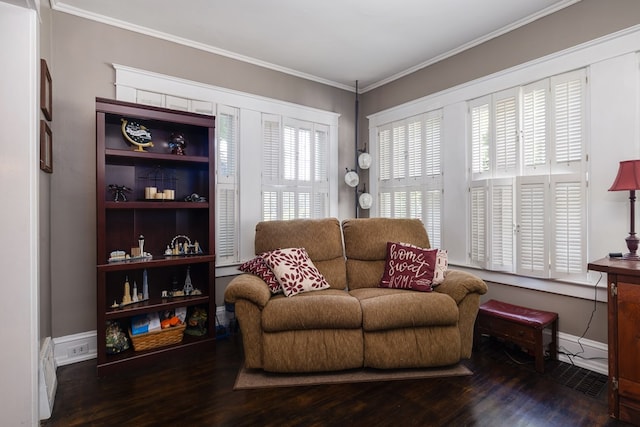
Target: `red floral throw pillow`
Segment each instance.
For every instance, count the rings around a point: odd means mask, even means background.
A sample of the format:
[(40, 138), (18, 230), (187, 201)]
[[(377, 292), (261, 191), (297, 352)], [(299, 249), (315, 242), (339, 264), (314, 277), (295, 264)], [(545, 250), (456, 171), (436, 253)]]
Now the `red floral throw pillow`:
[(401, 243), (388, 242), (386, 259), (384, 272), (381, 280), (380, 287), (409, 289), (428, 292), (443, 281), (448, 264), (447, 259), (447, 252), (439, 249), (424, 249), (413, 245)]
[(259, 254), (258, 256), (244, 263), (238, 267), (239, 270), (248, 273), (256, 275), (266, 282), (272, 294), (282, 293), (282, 289), (275, 275), (271, 270), (262, 257)]
[(284, 293), (287, 297), (295, 295), (299, 293), (329, 288), (330, 286), (324, 277), (317, 269), (309, 257), (304, 248), (288, 248), (276, 250), (262, 254), (266, 264), (270, 267), (276, 277), (282, 288)]

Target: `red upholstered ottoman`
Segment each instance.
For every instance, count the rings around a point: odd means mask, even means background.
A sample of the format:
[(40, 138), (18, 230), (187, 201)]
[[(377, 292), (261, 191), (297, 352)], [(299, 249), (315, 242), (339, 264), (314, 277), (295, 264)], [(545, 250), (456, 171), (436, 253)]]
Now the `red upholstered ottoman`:
[(516, 344), (525, 349), (532, 351), (535, 357), (535, 367), (538, 372), (544, 373), (544, 366), (543, 330), (547, 327), (551, 326), (551, 341), (549, 345), (549, 352), (552, 359), (557, 359), (557, 334), (558, 314), (556, 313), (522, 307), (495, 300), (490, 300), (480, 306), (475, 326), (475, 341), (478, 342), (481, 334), (497, 337)]

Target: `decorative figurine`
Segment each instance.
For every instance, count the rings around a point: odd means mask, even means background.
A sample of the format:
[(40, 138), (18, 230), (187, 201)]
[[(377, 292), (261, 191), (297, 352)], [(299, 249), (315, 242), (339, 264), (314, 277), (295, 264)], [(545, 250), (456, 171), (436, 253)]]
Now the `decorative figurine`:
[(194, 289), (191, 281), (190, 274), (190, 266), (187, 266), (187, 270), (185, 282), (183, 289), (184, 294), (186, 295), (190, 295)]
[(148, 276), (147, 271), (148, 270), (144, 269), (143, 274), (143, 300), (147, 300), (149, 299), (148, 282)]
[(206, 198), (201, 196), (196, 193), (192, 193), (191, 195), (185, 197), (185, 201), (188, 202), (206, 202), (207, 200)]
[(152, 140), (151, 133), (145, 126), (133, 121), (129, 121), (123, 118), (121, 120), (122, 124), (121, 128), (123, 136), (131, 144), (137, 146), (133, 151), (145, 152), (144, 147), (154, 147)]
[(126, 198), (125, 192), (130, 192), (133, 190), (123, 185), (119, 185), (111, 184), (108, 187), (110, 191), (114, 192), (114, 200), (115, 202), (122, 201), (127, 201), (127, 196)]
[(207, 313), (204, 309), (199, 307), (195, 307), (192, 312), (188, 319), (188, 323), (187, 327), (183, 333), (194, 336), (201, 336), (206, 335), (207, 331)]
[(170, 134), (169, 145), (171, 149), (172, 154), (179, 155), (185, 155), (186, 140), (183, 133), (178, 132), (174, 132)]
[(132, 298), (132, 302), (137, 302), (140, 300), (138, 299), (137, 284), (135, 280), (134, 281), (133, 291)]
[(109, 354), (116, 354), (129, 349), (129, 340), (127, 336), (120, 326), (117, 322), (108, 321), (106, 327), (106, 352)]
[(122, 301), (122, 304), (128, 304), (132, 302), (130, 292), (130, 285), (128, 280), (128, 276), (126, 276), (126, 278), (124, 286), (124, 293)]

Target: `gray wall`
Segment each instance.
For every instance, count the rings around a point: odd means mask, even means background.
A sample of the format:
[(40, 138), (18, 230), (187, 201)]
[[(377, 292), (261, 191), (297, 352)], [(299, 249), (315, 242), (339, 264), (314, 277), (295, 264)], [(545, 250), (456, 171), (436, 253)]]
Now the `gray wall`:
[[(94, 100), (96, 96), (115, 98), (113, 63), (117, 63), (336, 112), (341, 114), (339, 131), (340, 159), (339, 170), (354, 163), (353, 149), (354, 97), (352, 93), (193, 49), (54, 11), (51, 26), (51, 68), (54, 79), (54, 173), (51, 180), (51, 294), (52, 336), (57, 337), (95, 329), (95, 133)], [(362, 95), (360, 105), (362, 117), (600, 36), (639, 23), (640, 3), (634, 0), (584, 0), (571, 7), (396, 81)], [(593, 302), (495, 284), (491, 284), (489, 297), (560, 311), (560, 330), (575, 335), (582, 335)], [(587, 338), (606, 343), (606, 317), (601, 304)], [(354, 216), (353, 192), (340, 186), (340, 218)], [(222, 291), (228, 279), (219, 279), (217, 303), (222, 305)], [(366, 120), (361, 119), (360, 135), (368, 135)]]

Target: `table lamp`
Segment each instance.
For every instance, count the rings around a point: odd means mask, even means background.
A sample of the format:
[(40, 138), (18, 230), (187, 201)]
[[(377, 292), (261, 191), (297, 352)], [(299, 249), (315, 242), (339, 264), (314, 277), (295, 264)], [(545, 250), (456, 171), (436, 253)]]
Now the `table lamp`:
[(620, 161), (618, 173), (613, 185), (609, 189), (609, 191), (623, 191), (627, 190), (631, 193), (629, 197), (630, 203), (630, 229), (629, 236), (625, 239), (629, 253), (623, 255), (623, 259), (632, 260), (640, 260), (640, 258), (637, 254), (638, 244), (639, 240), (635, 232), (635, 190), (640, 189), (640, 160), (627, 160), (625, 161)]

